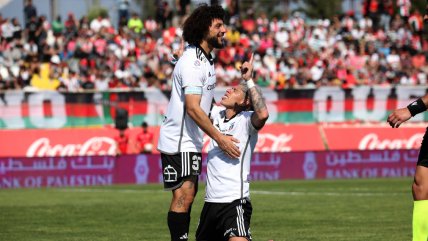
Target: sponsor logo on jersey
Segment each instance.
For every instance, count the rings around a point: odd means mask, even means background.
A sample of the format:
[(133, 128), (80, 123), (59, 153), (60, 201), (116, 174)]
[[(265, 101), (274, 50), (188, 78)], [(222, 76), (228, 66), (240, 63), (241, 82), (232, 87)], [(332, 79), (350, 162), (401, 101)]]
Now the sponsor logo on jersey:
[(211, 90), (215, 89), (216, 85), (216, 83), (212, 84), (207, 86), (207, 90)]
[(195, 60), (194, 65), (195, 66), (200, 66), (201, 64), (199, 60)]
[(228, 237), (226, 236), (230, 237), (234, 237), (238, 236), (234, 233), (237, 231), (237, 228), (230, 228), (224, 232), (223, 236)]
[(224, 133), (229, 133), (234, 127), (235, 122), (234, 124), (234, 122), (230, 124), (231, 125), (226, 126), (223, 128), (220, 127), (218, 123), (215, 125), (221, 133), (226, 134)]

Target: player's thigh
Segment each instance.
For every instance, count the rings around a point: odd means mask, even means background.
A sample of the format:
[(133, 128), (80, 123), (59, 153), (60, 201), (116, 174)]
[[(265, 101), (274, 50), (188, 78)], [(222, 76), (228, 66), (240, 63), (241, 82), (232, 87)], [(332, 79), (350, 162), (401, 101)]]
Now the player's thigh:
[(413, 187), (413, 191), (414, 199), (417, 200), (428, 200), (428, 168), (424, 166), (418, 165), (416, 168), (414, 179)]
[[(186, 186), (188, 188), (196, 190), (197, 186), (197, 177), (200, 173), (201, 167), (201, 153), (191, 153), (187, 152), (185, 153), (181, 153), (170, 155), (161, 153), (161, 156), (163, 173), (164, 189), (167, 190), (175, 190), (179, 188), (187, 181)], [(196, 178), (196, 181), (192, 181)]]
[(202, 209), (196, 233), (196, 240), (199, 241), (219, 241), (223, 240), (223, 236), (219, 234), (217, 227), (218, 226), (218, 222), (217, 215), (219, 210), (219, 206), (218, 204), (208, 203), (204, 203), (203, 209)]
[(187, 199), (191, 198), (192, 197), (193, 198), (196, 194), (198, 186), (198, 176), (189, 176), (184, 178), (183, 177), (181, 186), (173, 190), (173, 197), (176, 198), (183, 197)]
[(252, 213), (252, 206), (250, 201), (246, 199), (239, 199), (241, 200), (236, 200), (229, 205), (227, 209), (223, 210), (221, 223), (222, 223), (223, 240), (230, 240), (230, 238), (245, 238), (241, 240), (251, 240), (250, 224)]
[(418, 166), (423, 166), (427, 168), (428, 168), (428, 127), (424, 135), (419, 152), (418, 160), (417, 165)]
[(414, 200), (428, 200), (428, 127), (427, 130), (424, 135), (419, 152), (418, 160), (417, 164), (414, 178), (414, 182), (412, 186), (413, 196), (414, 196)]

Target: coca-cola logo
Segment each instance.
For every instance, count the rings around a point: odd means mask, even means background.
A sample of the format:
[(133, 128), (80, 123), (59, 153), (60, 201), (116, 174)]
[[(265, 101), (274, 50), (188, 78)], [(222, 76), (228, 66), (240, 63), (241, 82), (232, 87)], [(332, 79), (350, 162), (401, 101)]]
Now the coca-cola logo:
[(263, 133), (265, 134), (259, 134), (259, 136), (258, 141), (256, 145), (255, 151), (260, 152), (287, 152), (291, 151), (291, 147), (289, 146), (289, 142), (293, 139), (293, 135), (289, 134), (284, 134), (276, 135), (268, 133)]
[[(289, 134), (284, 134), (276, 135), (268, 133), (259, 133), (258, 138), (258, 140), (255, 148), (255, 152), (290, 152), (292, 149), (290, 145), (289, 144), (292, 139), (293, 139), (293, 135)], [(203, 152), (207, 153), (209, 144), (210, 139), (209, 137), (205, 135), (204, 137)]]
[(26, 157), (43, 157), (66, 156), (77, 156), (100, 155), (113, 155), (116, 153), (115, 146), (115, 142), (112, 138), (106, 137), (93, 137), (87, 140), (83, 143), (71, 144), (51, 144), (50, 139), (44, 137), (36, 140), (31, 144), (26, 153)]
[(363, 137), (360, 142), (358, 148), (360, 150), (381, 150), (392, 149), (390, 150), (399, 149), (415, 149), (419, 148), (423, 137), (423, 133), (418, 133), (411, 136), (407, 139), (381, 139), (378, 135), (374, 133), (370, 133)]

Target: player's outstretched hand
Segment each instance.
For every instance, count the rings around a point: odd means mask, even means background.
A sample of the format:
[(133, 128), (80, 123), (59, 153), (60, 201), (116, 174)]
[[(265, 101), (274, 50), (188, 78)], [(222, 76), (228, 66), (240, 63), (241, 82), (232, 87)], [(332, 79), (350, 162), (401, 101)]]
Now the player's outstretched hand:
[(249, 61), (245, 61), (240, 68), (241, 74), (243, 79), (246, 81), (250, 80), (252, 78), (253, 66), (253, 61), (254, 53), (252, 53)]
[(411, 118), (411, 114), (407, 107), (405, 108), (398, 109), (394, 111), (389, 115), (387, 120), (389, 124), (392, 128), (397, 128), (403, 123)]
[(233, 137), (234, 136), (222, 135), (218, 141), (217, 142), (218, 145), (229, 157), (234, 158), (238, 158), (240, 157), (240, 153), (239, 149), (236, 145), (235, 143), (239, 143), (239, 140)]

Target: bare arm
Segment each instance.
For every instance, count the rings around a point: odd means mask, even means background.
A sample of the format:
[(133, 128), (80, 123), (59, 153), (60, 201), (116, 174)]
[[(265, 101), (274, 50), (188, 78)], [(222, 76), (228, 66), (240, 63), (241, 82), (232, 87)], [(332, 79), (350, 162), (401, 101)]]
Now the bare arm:
[(254, 112), (251, 117), (251, 121), (253, 126), (259, 131), (265, 124), (269, 116), (269, 114), (260, 88), (254, 84), (252, 79), (253, 63), (254, 58), (252, 53), (252, 55), (249, 62), (244, 62), (241, 67), (241, 71), (242, 77), (247, 83), (249, 93)]
[(255, 86), (251, 88), (250, 87), (249, 92), (254, 112), (251, 117), (251, 121), (254, 127), (258, 130), (260, 130), (265, 124), (269, 116), (269, 115), (265, 101), (262, 95), (261, 90), (258, 86)]
[[(391, 113), (388, 117), (388, 122), (392, 128), (397, 128), (403, 123), (410, 119), (412, 117), (411, 113), (407, 107), (402, 108), (398, 109), (397, 109)], [(428, 94), (427, 94), (420, 98), (425, 106), (426, 107), (428, 107)]]
[(238, 148), (233, 142), (239, 142), (238, 140), (230, 136), (226, 136), (221, 134), (218, 130), (214, 128), (211, 121), (207, 115), (200, 106), (201, 95), (187, 94), (185, 96), (185, 100), (186, 112), (205, 133), (210, 137), (217, 142), (218, 145), (225, 153), (234, 158), (239, 158), (240, 152)]

